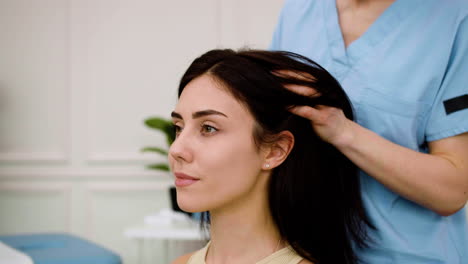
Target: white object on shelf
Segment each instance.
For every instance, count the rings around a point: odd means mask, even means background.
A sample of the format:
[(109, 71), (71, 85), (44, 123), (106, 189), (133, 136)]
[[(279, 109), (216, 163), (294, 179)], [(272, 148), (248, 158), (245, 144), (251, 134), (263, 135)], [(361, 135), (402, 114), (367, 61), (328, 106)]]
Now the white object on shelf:
[(154, 263), (154, 261), (146, 261), (145, 257), (152, 249), (145, 246), (155, 240), (162, 241), (164, 256), (156, 263), (169, 263), (172, 255), (178, 251), (184, 250), (175, 256), (179, 256), (199, 249), (205, 245), (208, 235), (202, 232), (198, 222), (193, 220), (185, 214), (172, 211), (168, 209), (163, 209), (156, 214), (145, 217), (144, 224), (128, 228), (124, 231), (124, 235), (128, 238), (137, 240), (138, 259), (138, 263)]
[(176, 212), (170, 209), (165, 208), (165, 209), (160, 210), (157, 214), (146, 216), (144, 219), (144, 223), (147, 225), (155, 225), (160, 227), (165, 226), (187, 226), (189, 227), (194, 225), (194, 221), (186, 214), (180, 212)]

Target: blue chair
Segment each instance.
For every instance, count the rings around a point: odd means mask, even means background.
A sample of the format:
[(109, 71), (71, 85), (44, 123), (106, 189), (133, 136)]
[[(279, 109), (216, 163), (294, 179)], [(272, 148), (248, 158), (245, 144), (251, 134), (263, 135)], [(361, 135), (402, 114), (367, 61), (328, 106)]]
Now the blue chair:
[(118, 264), (122, 264), (121, 258), (116, 254), (109, 250), (89, 241), (70, 234), (55, 234), (47, 233), (45, 234), (34, 234), (14, 235), (0, 236), (0, 241), (31, 257), (35, 264)]

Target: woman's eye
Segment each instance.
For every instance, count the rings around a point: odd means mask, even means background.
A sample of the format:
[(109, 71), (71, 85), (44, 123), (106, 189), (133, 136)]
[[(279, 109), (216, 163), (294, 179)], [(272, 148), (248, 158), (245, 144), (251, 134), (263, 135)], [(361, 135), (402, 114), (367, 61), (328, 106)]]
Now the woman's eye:
[(219, 130), (214, 127), (209, 125), (204, 124), (203, 126), (202, 124), (202, 133), (206, 134), (210, 134), (214, 133), (218, 131)]

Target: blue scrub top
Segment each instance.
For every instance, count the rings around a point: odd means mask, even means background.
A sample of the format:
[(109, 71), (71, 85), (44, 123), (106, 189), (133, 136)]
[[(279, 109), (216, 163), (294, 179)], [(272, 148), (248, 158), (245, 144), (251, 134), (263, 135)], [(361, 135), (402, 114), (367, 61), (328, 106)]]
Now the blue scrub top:
[[(420, 152), (427, 152), (426, 142), (432, 141), (468, 132), (468, 0), (397, 0), (378, 18), (362, 36), (345, 48), (339, 24), (335, 0), (287, 0), (281, 14), (270, 49), (291, 51), (307, 56), (327, 69), (340, 82), (352, 101), (358, 123), (395, 143)], [(404, 198), (388, 189), (371, 177), (361, 172), (363, 199), (369, 216), (379, 230), (370, 234), (375, 242), (369, 249), (358, 252), (364, 263), (378, 264), (391, 263), (413, 264), (458, 263), (468, 263), (468, 232), (465, 208), (451, 216), (443, 217)]]

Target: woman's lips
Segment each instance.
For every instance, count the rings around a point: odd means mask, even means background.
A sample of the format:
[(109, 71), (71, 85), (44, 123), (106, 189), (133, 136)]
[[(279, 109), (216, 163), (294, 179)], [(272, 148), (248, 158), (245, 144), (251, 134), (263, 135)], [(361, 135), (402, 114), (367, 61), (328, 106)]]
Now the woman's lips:
[(185, 174), (176, 172), (174, 174), (176, 178), (175, 179), (175, 183), (176, 187), (185, 187), (193, 184), (199, 180), (199, 179), (196, 178)]

